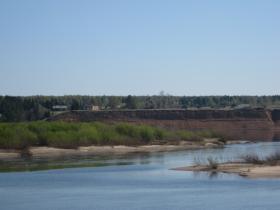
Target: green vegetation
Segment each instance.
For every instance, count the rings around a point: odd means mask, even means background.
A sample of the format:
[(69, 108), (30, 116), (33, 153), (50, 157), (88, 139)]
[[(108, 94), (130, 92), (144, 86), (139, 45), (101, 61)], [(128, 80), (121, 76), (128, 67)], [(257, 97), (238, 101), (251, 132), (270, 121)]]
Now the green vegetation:
[(57, 122), (53, 122), (35, 121), (37, 122), (13, 123), (0, 123), (0, 148), (5, 149), (20, 149), (23, 151), (23, 155), (28, 155), (28, 148), (31, 146), (46, 146), (62, 148), (76, 148), (80, 146), (97, 145), (142, 145), (152, 143), (153, 140), (167, 140), (174, 143), (179, 140), (194, 141), (198, 141), (204, 138), (210, 138), (219, 137), (219, 135), (210, 131), (197, 131), (197, 132), (181, 130), (177, 131), (172, 131), (145, 125), (133, 125), (124, 123), (114, 124), (107, 124), (95, 122), (93, 123), (77, 123)]
[(0, 172), (11, 172), (32, 171), (53, 170), (59, 169), (74, 168), (99, 167), (115, 165), (128, 165), (132, 163), (130, 162), (123, 162), (109, 163), (105, 161), (97, 161), (99, 162), (93, 161), (84, 162), (82, 161), (78, 161), (68, 162), (56, 160), (50, 161), (41, 161), (37, 162), (33, 160), (34, 161), (29, 161), (25, 160), (21, 162), (12, 162), (7, 163), (7, 162), (0, 161)]
[(256, 107), (280, 107), (280, 96), (274, 95), (276, 96), (202, 96), (198, 97), (186, 96), (173, 96), (162, 93), (160, 95), (148, 96), (68, 96), (34, 96), (24, 97), (0, 96), (0, 121), (7, 122), (30, 121), (45, 119), (53, 113), (53, 107), (59, 105), (64, 105), (67, 110), (84, 110), (93, 105), (98, 107), (103, 110), (110, 109), (163, 109), (194, 108), (209, 107), (213, 108), (234, 107), (241, 105), (240, 107), (245, 107), (249, 106)]

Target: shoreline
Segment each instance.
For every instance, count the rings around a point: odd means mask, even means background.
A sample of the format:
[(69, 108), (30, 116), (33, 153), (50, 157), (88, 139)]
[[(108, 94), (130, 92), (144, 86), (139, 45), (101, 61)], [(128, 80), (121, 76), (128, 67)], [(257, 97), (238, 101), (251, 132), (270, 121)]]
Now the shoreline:
[[(160, 145), (156, 144), (136, 146), (114, 145), (116, 146), (82, 146), (75, 149), (67, 149), (51, 147), (30, 147), (28, 150), (28, 155), (32, 158), (51, 158), (56, 157), (79, 156), (95, 156), (118, 155), (123, 155), (135, 153), (144, 153), (163, 152), (174, 151), (191, 150), (198, 149), (217, 148), (221, 148), (225, 145), (216, 139), (206, 139), (201, 142), (192, 142), (182, 141), (178, 144), (170, 144)], [(22, 151), (18, 150), (6, 150), (2, 149), (0, 152), (0, 160), (5, 160), (22, 158)], [(236, 142), (239, 143), (239, 141)]]
[(249, 163), (237, 162), (231, 162), (227, 163), (224, 163), (218, 164), (216, 169), (211, 168), (207, 165), (198, 165), (183, 167), (175, 168), (171, 170), (197, 172), (223, 173), (236, 174), (240, 176), (252, 179), (268, 178), (280, 178), (280, 166), (278, 165), (273, 166), (269, 165), (262, 165)]

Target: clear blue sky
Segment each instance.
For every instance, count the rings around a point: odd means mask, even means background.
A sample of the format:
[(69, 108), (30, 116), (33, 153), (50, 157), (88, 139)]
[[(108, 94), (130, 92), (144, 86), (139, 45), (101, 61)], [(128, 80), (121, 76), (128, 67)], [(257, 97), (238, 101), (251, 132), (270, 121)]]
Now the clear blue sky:
[(59, 95), (70, 94), (107, 95), (147, 95), (158, 94), (161, 90), (174, 95), (249, 95), (280, 94), (280, 0), (181, 0), (75, 0), (0, 0), (0, 94), (23, 95)]

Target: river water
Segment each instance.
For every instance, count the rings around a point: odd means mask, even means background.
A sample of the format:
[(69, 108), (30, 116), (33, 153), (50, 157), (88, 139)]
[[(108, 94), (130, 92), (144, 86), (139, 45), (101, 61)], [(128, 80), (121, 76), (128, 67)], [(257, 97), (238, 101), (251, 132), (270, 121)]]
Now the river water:
[[(198, 173), (169, 170), (171, 168), (189, 165), (198, 160), (203, 162), (209, 157), (222, 161), (234, 160), (245, 154), (252, 153), (266, 155), (280, 150), (280, 142), (263, 143), (236, 145), (230, 145), (223, 149), (213, 149), (134, 155), (123, 157), (117, 157), (113, 159), (99, 160), (110, 164), (110, 166), (100, 167), (74, 168), (41, 171), (0, 173), (0, 210), (17, 210), (21, 209), (32, 210), (83, 210), (87, 209), (114, 210), (141, 210), (145, 209), (162, 210), (172, 209), (179, 210), (184, 209), (197, 210), (211, 209), (220, 210), (261, 210), (265, 209), (274, 210), (280, 210), (280, 179), (261, 179), (253, 180), (229, 174), (218, 174)], [(95, 161), (97, 160), (88, 158), (80, 161)]]

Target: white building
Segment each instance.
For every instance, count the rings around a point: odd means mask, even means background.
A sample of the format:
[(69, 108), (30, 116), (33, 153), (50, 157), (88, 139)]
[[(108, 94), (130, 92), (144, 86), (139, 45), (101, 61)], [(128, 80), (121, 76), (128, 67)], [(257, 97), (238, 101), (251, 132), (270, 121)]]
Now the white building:
[(53, 107), (52, 105), (52, 110), (55, 111), (64, 111), (68, 110), (68, 106), (64, 105), (54, 105)]
[(96, 105), (86, 105), (85, 108), (86, 110), (93, 111), (99, 111), (100, 109), (100, 107)]

